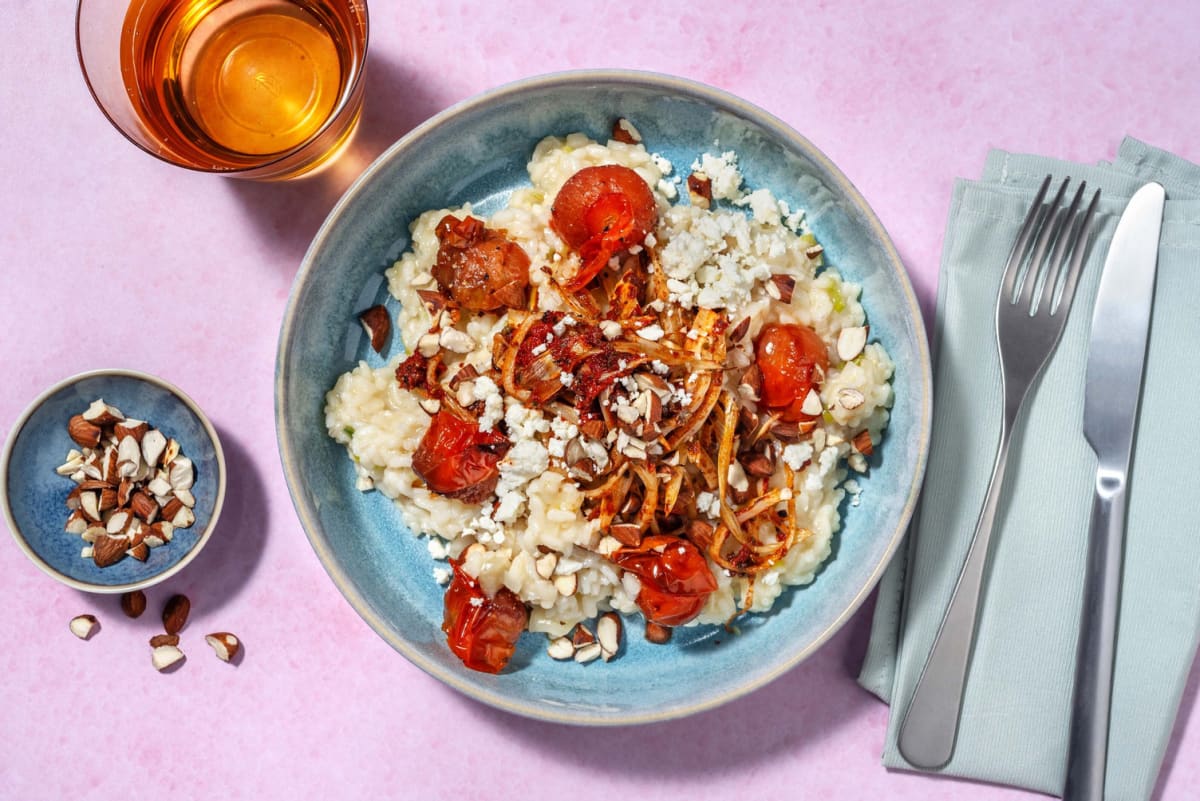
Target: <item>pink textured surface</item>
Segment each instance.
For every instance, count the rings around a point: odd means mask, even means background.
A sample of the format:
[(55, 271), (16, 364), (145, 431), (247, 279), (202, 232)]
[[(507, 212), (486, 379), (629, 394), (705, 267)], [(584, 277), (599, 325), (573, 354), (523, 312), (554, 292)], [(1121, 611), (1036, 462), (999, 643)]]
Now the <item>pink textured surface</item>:
[[(273, 428), (272, 383), (278, 325), (298, 263), (322, 219), (353, 175), (395, 139), (436, 111), (494, 85), (538, 73), (583, 67), (628, 67), (675, 73), (731, 91), (783, 118), (827, 153), (863, 192), (893, 236), (926, 310), (931, 310), (952, 177), (978, 175), (989, 145), (1088, 161), (1110, 157), (1126, 132), (1198, 161), (1200, 11), (1188, 0), (1137, 10), (1122, 2), (986, 4), (717, 2), (578, 5), (529, 1), (477, 4), (372, 0), (372, 48), (364, 124), (348, 157), (316, 180), (284, 185), (245, 184), (171, 169), (124, 143), (94, 107), (75, 65), (70, 0), (12, 0), (0, 25), (0, 176), (0, 318), (3, 322), (0, 432), (46, 385), (75, 372), (102, 366), (137, 366), (183, 386), (210, 414), (227, 447), (231, 486), (221, 525), (207, 551), (178, 578), (150, 593), (151, 613), (134, 623), (121, 617), (115, 598), (88, 597), (45, 578), (5, 536), (0, 545), (3, 698), (0, 714), (0, 798), (355, 798), (379, 794), (418, 798), (643, 798), (1014, 799), (1033, 796), (1016, 790), (886, 771), (878, 764), (888, 710), (854, 684), (870, 618), (868, 608), (811, 660), (770, 686), (733, 705), (683, 721), (626, 730), (580, 730), (517, 719), (466, 700), (414, 668), (372, 633), (331, 584), (299, 529), (279, 467)], [(1157, 793), (1160, 800), (1200, 797), (1199, 672), (1193, 671)], [(190, 594), (195, 614), (182, 639), (190, 661), (170, 676), (152, 672), (146, 640), (156, 629), (156, 611), (171, 591)], [(244, 661), (235, 668), (215, 660), (201, 635), (220, 628), (235, 631), (247, 645)], [(65, 624), (84, 610), (98, 614), (104, 628), (87, 644), (74, 639)]]

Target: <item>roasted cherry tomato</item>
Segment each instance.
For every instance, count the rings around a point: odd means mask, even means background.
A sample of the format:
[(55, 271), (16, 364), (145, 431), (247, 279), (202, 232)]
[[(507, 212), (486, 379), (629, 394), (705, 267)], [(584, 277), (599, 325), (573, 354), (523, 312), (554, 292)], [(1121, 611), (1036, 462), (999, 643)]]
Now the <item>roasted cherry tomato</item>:
[(688, 622), (699, 614), (710, 594), (718, 587), (705, 558), (697, 547), (687, 540), (665, 535), (653, 535), (645, 538), (639, 546), (622, 548), (613, 553), (610, 559), (624, 570), (638, 576), (641, 587), (636, 600), (648, 621), (667, 626), (675, 626)]
[(469, 216), (462, 221), (448, 214), (439, 223), (436, 229), (440, 245), (432, 272), (440, 288), (464, 308), (474, 311), (487, 312), (505, 308), (524, 308), (529, 280), (530, 258), (519, 245), (508, 239), (504, 232), (486, 228), (481, 220)]
[(478, 581), (462, 570), (461, 563), (451, 560), (454, 576), (444, 597), (445, 610), (442, 628), (452, 651), (470, 669), (490, 673), (498, 673), (506, 666), (514, 652), (516, 644), (528, 621), (528, 612), (523, 602), (511, 591), (504, 587), (500, 588), (494, 597), (489, 598), (480, 586)]
[(770, 324), (763, 328), (756, 342), (755, 349), (756, 362), (762, 377), (761, 403), (769, 410), (780, 413), (783, 420), (793, 422), (814, 418), (803, 413), (802, 407), (810, 390), (818, 386), (828, 367), (828, 349), (817, 333), (807, 326), (795, 324)]
[(579, 273), (566, 285), (569, 290), (583, 289), (604, 267), (614, 255), (641, 244), (657, 224), (657, 208), (651, 188), (634, 170), (620, 165), (604, 165), (584, 168), (569, 178), (560, 190), (552, 206), (551, 225), (567, 244), (581, 255), (582, 263)]
[(468, 503), (479, 503), (486, 499), (494, 490), (499, 478), (498, 464), (508, 449), (509, 441), (498, 431), (481, 432), (476, 421), (464, 419), (443, 407), (433, 418), (413, 457), (412, 467), (432, 491)]

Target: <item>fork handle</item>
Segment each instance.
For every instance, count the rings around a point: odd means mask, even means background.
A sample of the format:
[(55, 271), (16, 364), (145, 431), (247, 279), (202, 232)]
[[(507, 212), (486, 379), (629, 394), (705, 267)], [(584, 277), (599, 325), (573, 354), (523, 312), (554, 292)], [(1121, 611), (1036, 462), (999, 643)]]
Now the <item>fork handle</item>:
[(1112, 687), (1124, 544), (1126, 499), (1124, 476), (1101, 468), (1097, 476), (1090, 530), (1075, 678), (1064, 801), (1103, 801)]
[(904, 758), (915, 766), (928, 769), (940, 768), (950, 761), (954, 748), (968, 664), (974, 636), (980, 591), (999, 499), (1003, 488), (1011, 431), (1016, 414), (1011, 400), (1006, 410), (995, 464), (984, 502), (966, 559), (959, 575), (953, 594), (899, 730), (897, 745)]

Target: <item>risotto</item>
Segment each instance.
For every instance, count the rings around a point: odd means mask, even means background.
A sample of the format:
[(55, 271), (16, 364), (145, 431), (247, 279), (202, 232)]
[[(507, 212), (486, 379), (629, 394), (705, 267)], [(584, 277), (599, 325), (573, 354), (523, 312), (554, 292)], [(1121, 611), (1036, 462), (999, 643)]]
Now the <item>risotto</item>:
[(530, 186), (515, 190), (504, 207), (486, 219), (467, 206), (426, 211), (411, 225), (411, 248), (387, 271), (388, 289), (401, 306), (395, 322), (405, 350), (382, 368), (362, 363), (340, 377), (325, 399), (327, 432), (348, 450), (362, 491), (377, 490), (395, 501), (409, 530), (428, 539), (433, 581), (448, 585), (445, 624), (450, 646), (470, 668), (502, 670), (522, 630), (545, 634), (551, 656), (583, 662), (617, 655), (622, 615), (644, 615), (649, 640), (664, 641), (674, 626), (729, 622), (740, 614), (768, 611), (786, 587), (809, 583), (828, 556), (843, 499), (857, 506), (859, 487), (852, 475), (863, 472), (889, 418), (892, 364), (883, 347), (870, 339), (857, 287), (824, 262), (822, 247), (799, 212), (766, 189), (745, 187), (734, 152), (700, 154), (685, 178), (669, 161), (646, 149), (631, 124), (619, 120), (605, 145), (578, 133), (541, 140), (528, 163)]

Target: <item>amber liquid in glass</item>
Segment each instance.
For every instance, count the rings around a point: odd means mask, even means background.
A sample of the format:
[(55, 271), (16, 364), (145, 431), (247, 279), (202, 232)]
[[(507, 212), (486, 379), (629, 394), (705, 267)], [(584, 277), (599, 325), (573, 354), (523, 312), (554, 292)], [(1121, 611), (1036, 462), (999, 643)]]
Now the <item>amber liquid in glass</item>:
[(210, 169), (236, 169), (262, 163), (265, 157), (285, 153), (302, 144), (323, 128), (353, 78), (356, 51), (355, 22), (344, 10), (317, 0), (148, 0), (131, 6), (122, 35), (122, 70), (125, 84), (141, 121), (163, 146), (188, 162)]

